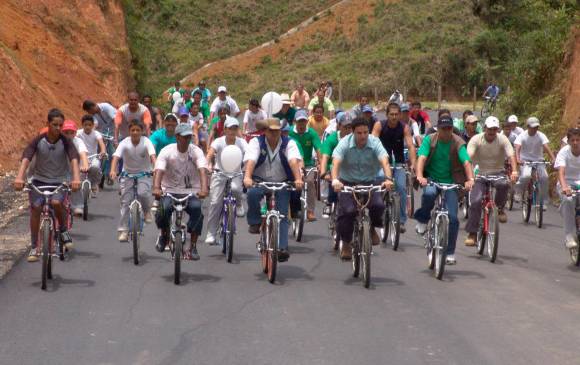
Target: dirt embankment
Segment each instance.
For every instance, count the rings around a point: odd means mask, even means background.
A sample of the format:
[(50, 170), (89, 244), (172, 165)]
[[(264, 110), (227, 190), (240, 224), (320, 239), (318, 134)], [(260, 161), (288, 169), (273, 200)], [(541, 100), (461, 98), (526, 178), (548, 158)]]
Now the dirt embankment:
[(47, 111), (53, 107), (61, 108), (67, 118), (79, 120), (82, 115), (82, 101), (86, 98), (102, 101), (106, 100), (117, 104), (124, 100), (128, 88), (134, 86), (130, 72), (130, 52), (127, 44), (123, 9), (119, 0), (1, 0), (0, 5), (0, 78), (2, 82), (0, 92), (0, 171), (14, 168), (23, 146), (45, 123)]
[(564, 91), (566, 100), (563, 118), (565, 125), (572, 126), (580, 117), (580, 27), (578, 27), (573, 31), (571, 39), (573, 50), (571, 57), (568, 61), (570, 64), (567, 84)]

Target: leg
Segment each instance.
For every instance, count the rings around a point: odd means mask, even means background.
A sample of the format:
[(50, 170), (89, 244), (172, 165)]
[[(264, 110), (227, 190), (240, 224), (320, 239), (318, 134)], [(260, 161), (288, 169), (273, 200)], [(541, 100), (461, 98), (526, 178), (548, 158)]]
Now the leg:
[(94, 158), (91, 162), (91, 165), (88, 172), (89, 180), (90, 180), (92, 189), (95, 190), (102, 177), (101, 172), (101, 162), (98, 158)]
[(152, 195), (151, 191), (152, 181), (151, 177), (144, 177), (139, 179), (138, 188), (138, 197), (143, 209), (144, 214), (146, 215), (150, 213), (151, 206), (152, 202)]
[(279, 234), (280, 238), (279, 243), (279, 248), (283, 250), (288, 250), (288, 211), (290, 196), (290, 192), (286, 190), (282, 190), (276, 193), (276, 204), (277, 210), (285, 217), (281, 219), (280, 224)]
[(311, 213), (309, 214), (313, 217), (309, 217), (309, 221), (310, 220), (312, 220), (310, 218), (315, 218), (314, 214), (315, 206), (316, 206), (317, 194), (315, 175), (312, 173), (307, 176), (306, 180), (306, 184), (308, 184), (307, 199), (307, 211)]
[(407, 218), (407, 205), (406, 194), (407, 196), (406, 187), (406, 170), (397, 168), (394, 171), (394, 175), (396, 190), (399, 195), (400, 199), (400, 222), (403, 226), (406, 222)]
[(540, 165), (537, 169), (540, 187), (539, 185), (539, 202), (546, 202), (549, 196), (549, 178), (546, 170), (546, 166), (544, 165)]
[(344, 243), (348, 243), (352, 242), (353, 236), (354, 224), (354, 220), (356, 216), (357, 212), (356, 208), (356, 204), (353, 197), (351, 193), (338, 193), (338, 200), (336, 226), (337, 231)]
[(171, 198), (167, 197), (162, 197), (159, 202), (158, 208), (156, 213), (155, 220), (157, 227), (161, 232), (159, 239), (156, 245), (157, 252), (163, 252), (166, 246), (169, 241), (171, 218), (173, 211), (173, 207), (172, 203)]
[(568, 197), (562, 193), (558, 185), (558, 191), (560, 196), (561, 202), (559, 209), (562, 217), (564, 221), (564, 232), (567, 240), (570, 238), (574, 238), (575, 241), (576, 239), (577, 230), (576, 225), (576, 201), (574, 197)]
[(435, 201), (437, 194), (437, 189), (433, 186), (426, 186), (423, 190), (421, 201), (421, 207), (415, 212), (414, 217), (419, 223), (425, 224), (430, 220), (431, 211), (435, 205)]
[(185, 210), (188, 214), (189, 218), (187, 225), (187, 231), (191, 234), (192, 238), (192, 243), (197, 241), (193, 239), (196, 238), (201, 234), (203, 226), (202, 201), (195, 197), (193, 197), (188, 200)]
[(448, 244), (447, 255), (453, 255), (455, 251), (456, 243), (458, 235), (459, 227), (459, 222), (457, 214), (458, 212), (458, 199), (456, 191), (446, 191), (446, 206), (448, 210), (449, 223), (448, 238)]
[(262, 198), (264, 197), (265, 191), (263, 188), (258, 187), (255, 187), (248, 189), (247, 194), (248, 202), (247, 223), (250, 225), (257, 225), (261, 224), (262, 220), (260, 211)]
[(132, 179), (122, 178), (119, 183), (119, 188), (121, 193), (120, 200), (120, 218), (118, 228), (118, 232), (128, 232), (129, 209), (129, 205), (133, 197), (132, 186), (133, 182)]
[(79, 191), (73, 192), (71, 194), (71, 208), (74, 210), (83, 208), (83, 201), (81, 189), (77, 190)]
[(215, 237), (217, 230), (218, 225), (222, 222), (219, 221), (221, 210), (222, 212), (223, 201), (226, 179), (218, 174), (213, 174), (211, 179), (210, 190), (210, 204), (208, 214), (207, 229), (208, 238)]
[(503, 210), (504, 207), (507, 201), (508, 194), (510, 185), (508, 181), (499, 181), (495, 183), (496, 194), (495, 195), (495, 203), (499, 210)]
[(385, 207), (384, 202), (380, 193), (374, 192), (371, 196), (370, 200), (368, 207), (369, 215), (372, 227), (379, 228), (383, 227), (383, 218)]
[(529, 166), (522, 166), (521, 169), (520, 173), (520, 177), (518, 181), (515, 186), (516, 191), (520, 193), (523, 193), (523, 191), (528, 185), (531, 178), (531, 167)]
[(31, 212), (30, 219), (31, 241), (31, 246), (34, 250), (37, 246), (38, 239), (40, 224), (40, 218), (42, 210), (41, 206), (34, 206), (36, 207), (32, 207)]
[(483, 195), (487, 185), (480, 181), (476, 181), (469, 195), (470, 202), (469, 213), (469, 217), (465, 229), (469, 234), (477, 234), (481, 218), (482, 208), (482, 203)]

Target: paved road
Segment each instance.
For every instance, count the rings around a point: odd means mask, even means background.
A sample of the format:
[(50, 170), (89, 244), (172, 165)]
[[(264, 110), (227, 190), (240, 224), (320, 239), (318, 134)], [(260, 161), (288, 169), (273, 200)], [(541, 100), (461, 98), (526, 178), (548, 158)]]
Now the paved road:
[(522, 225), (518, 211), (509, 214), (510, 222), (502, 226), (499, 257), (495, 265), (477, 257), (473, 249), (458, 245), (458, 265), (447, 269), (443, 281), (435, 280), (426, 268), (426, 255), (421, 243), (412, 231), (403, 235), (399, 253), (379, 247), (372, 259), (372, 288), (364, 289), (360, 281), (351, 277), (350, 263), (340, 263), (330, 248), (324, 221), (307, 224), (304, 244), (291, 243), (291, 259), (279, 267), (279, 282), (270, 285), (260, 271), (254, 237), (247, 234), (245, 220), (241, 220), (234, 263), (228, 265), (216, 247), (200, 246), (201, 261), (185, 263), (183, 286), (172, 284), (172, 264), (167, 255), (158, 254), (152, 246), (156, 232), (153, 226), (146, 227), (143, 265), (132, 265), (129, 245), (116, 242), (114, 228), (118, 214), (116, 193), (108, 191), (91, 206), (92, 217), (89, 222), (78, 221), (74, 227), (76, 250), (70, 261), (55, 264), (56, 277), (45, 292), (40, 290), (40, 265), (21, 262), (0, 284), (0, 364), (430, 364), (578, 364), (577, 344), (580, 340), (580, 271), (570, 266), (561, 239), (560, 217), (552, 208), (547, 212), (545, 229)]

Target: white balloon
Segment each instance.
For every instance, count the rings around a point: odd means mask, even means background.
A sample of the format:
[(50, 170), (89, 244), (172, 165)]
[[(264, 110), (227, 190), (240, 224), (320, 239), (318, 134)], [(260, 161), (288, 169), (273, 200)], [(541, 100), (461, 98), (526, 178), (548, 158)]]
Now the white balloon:
[(282, 108), (283, 104), (282, 103), (282, 96), (277, 93), (272, 91), (267, 93), (262, 97), (261, 101), (261, 105), (262, 109), (266, 112), (269, 118), (274, 114), (278, 113)]
[(220, 158), (221, 165), (224, 172), (228, 173), (232, 173), (237, 171), (241, 167), (242, 159), (242, 152), (238, 146), (234, 145), (228, 145), (222, 150)]

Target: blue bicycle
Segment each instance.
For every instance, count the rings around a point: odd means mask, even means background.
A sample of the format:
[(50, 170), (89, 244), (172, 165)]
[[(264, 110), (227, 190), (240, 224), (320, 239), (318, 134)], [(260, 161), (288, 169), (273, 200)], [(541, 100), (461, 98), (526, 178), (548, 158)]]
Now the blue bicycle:
[(101, 133), (103, 137), (105, 145), (105, 149), (107, 154), (107, 158), (103, 159), (101, 166), (102, 173), (102, 177), (98, 187), (103, 190), (105, 181), (106, 181), (109, 186), (113, 185), (113, 181), (109, 178), (109, 174), (111, 165), (112, 157), (115, 151), (114, 142), (113, 144), (114, 137), (111, 135), (109, 130)]
[(129, 240), (132, 244), (133, 252), (133, 261), (135, 265), (139, 264), (140, 249), (139, 237), (143, 234), (144, 218), (144, 212), (141, 204), (138, 198), (138, 182), (140, 178), (153, 176), (151, 172), (142, 172), (134, 174), (122, 172), (119, 178), (127, 178), (133, 180), (132, 190), (133, 194), (133, 198), (130, 204), (129, 213), (129, 232), (128, 230)]
[(231, 184), (233, 179), (243, 175), (242, 173), (229, 174), (220, 171), (216, 171), (213, 173), (226, 177), (226, 183), (224, 191), (223, 206), (220, 216), (221, 225), (218, 228), (217, 236), (219, 237), (222, 248), (222, 252), (226, 257), (227, 262), (231, 263), (233, 258), (234, 236), (236, 232), (236, 213), (237, 209), (236, 206), (237, 202), (231, 190)]

